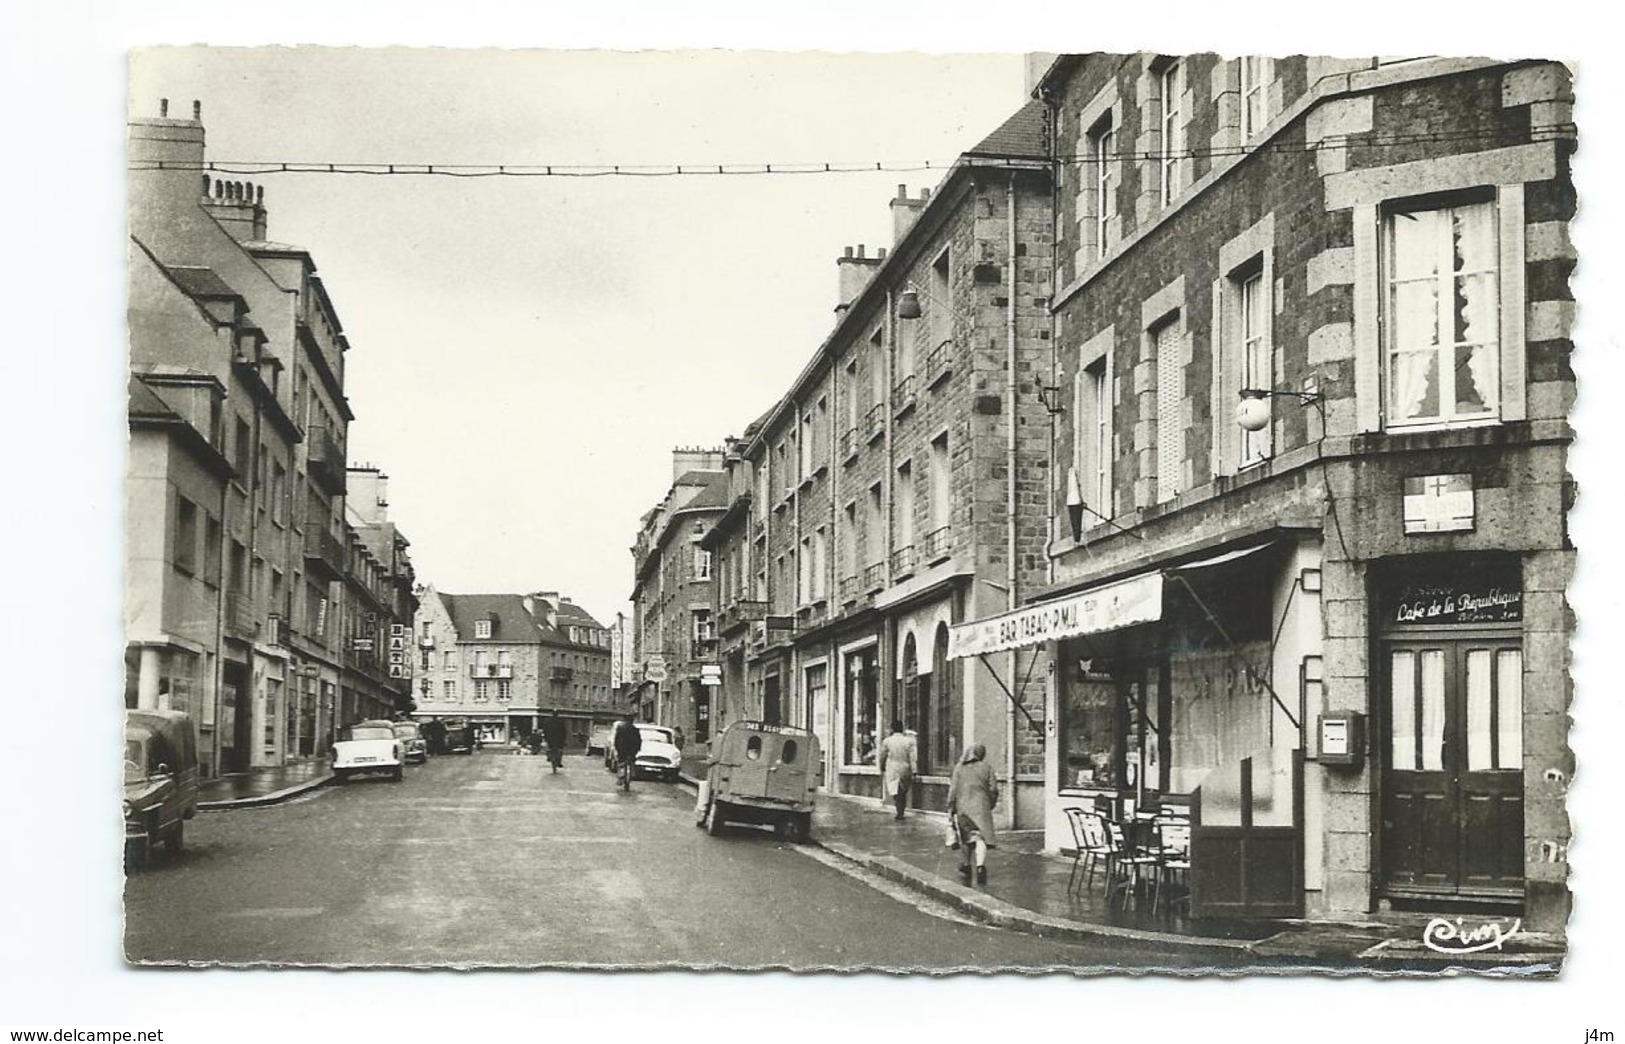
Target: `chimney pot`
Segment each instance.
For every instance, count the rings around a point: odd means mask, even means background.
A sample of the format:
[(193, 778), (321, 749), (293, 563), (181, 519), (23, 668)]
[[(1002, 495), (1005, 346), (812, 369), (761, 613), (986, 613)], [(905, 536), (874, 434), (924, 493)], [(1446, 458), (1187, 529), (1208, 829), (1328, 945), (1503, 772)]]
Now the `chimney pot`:
[(930, 187), (922, 187), (920, 198), (922, 202), (929, 200), (931, 192)]
[(163, 118), (168, 116), (168, 107), (169, 103), (167, 98), (160, 98), (160, 117)]
[(878, 250), (877, 258), (881, 260), (885, 259), (887, 255), (887, 247), (880, 247)]
[(193, 121), (201, 121), (201, 100), (193, 100)]
[(853, 249), (850, 245), (844, 248), (844, 257), (849, 258), (853, 258)]
[(859, 258), (865, 258), (865, 245), (860, 243), (857, 247), (856, 252), (856, 256)]
[(899, 183), (897, 187), (897, 197), (903, 199), (907, 199), (908, 197), (907, 185)]

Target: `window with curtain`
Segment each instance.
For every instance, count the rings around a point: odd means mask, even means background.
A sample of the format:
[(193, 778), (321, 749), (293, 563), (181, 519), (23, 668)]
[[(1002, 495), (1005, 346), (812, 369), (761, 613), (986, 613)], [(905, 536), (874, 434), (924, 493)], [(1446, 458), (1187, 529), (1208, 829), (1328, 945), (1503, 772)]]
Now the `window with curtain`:
[(1440, 208), (1390, 211), (1385, 220), (1385, 372), (1387, 419), (1389, 427), (1483, 422), (1499, 416), (1499, 270), (1495, 204), (1485, 200)]

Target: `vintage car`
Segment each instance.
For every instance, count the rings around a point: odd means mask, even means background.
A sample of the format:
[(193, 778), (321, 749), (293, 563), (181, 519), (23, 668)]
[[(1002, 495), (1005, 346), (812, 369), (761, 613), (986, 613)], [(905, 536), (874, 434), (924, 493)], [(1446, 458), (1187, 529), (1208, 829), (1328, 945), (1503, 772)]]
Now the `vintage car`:
[(612, 752), (611, 741), (616, 723), (594, 723), (590, 729), (586, 751), (587, 755), (599, 754), (605, 757), (607, 763)]
[(706, 777), (699, 789), (696, 806), (696, 823), (715, 836), (725, 823), (771, 824), (777, 833), (793, 841), (805, 841), (809, 836), (821, 755), (817, 735), (804, 729), (752, 721), (734, 721), (714, 743)]
[(384, 720), (365, 720), (346, 727), (341, 734), (341, 739), (333, 745), (333, 771), (336, 781), (344, 782), (356, 775), (366, 773), (384, 773), (397, 782), (402, 779), (405, 760), (405, 743), (395, 734), (394, 723)]
[(422, 731), (422, 727), (416, 722), (395, 722), (393, 728), (396, 736), (403, 742), (405, 759), (409, 762), (425, 763), (427, 759), (427, 743)]
[(450, 718), (444, 721), (445, 728), (442, 753), (453, 753), (472, 754), (476, 748), (477, 738), (475, 726), (464, 719)]
[(127, 867), (140, 867), (150, 862), (155, 846), (162, 843), (171, 857), (180, 851), (184, 842), (184, 821), (194, 817), (198, 803), (198, 774), (195, 730), (190, 716), (179, 711), (126, 710), (124, 774), (125, 858)]
[(633, 776), (649, 776), (672, 782), (677, 781), (681, 764), (681, 754), (676, 745), (674, 730), (663, 726), (639, 723), (637, 727), (641, 738), (641, 744), (632, 766)]

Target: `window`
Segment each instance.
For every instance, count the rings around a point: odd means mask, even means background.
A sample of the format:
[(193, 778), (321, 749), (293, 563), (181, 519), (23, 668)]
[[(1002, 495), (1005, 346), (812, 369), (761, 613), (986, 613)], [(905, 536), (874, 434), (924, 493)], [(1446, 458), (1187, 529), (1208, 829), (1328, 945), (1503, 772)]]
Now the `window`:
[(774, 601), (782, 608), (793, 610), (794, 606), (787, 604), (794, 598), (786, 556), (781, 554), (776, 558), (776, 589), (774, 593)]
[(1240, 74), (1240, 86), (1241, 129), (1243, 142), (1249, 141), (1261, 131), (1268, 121), (1269, 95), (1270, 86), (1274, 77), (1273, 58), (1252, 56), (1239, 58)]
[(709, 610), (693, 610), (692, 617), (693, 637), (696, 642), (704, 642), (713, 640), (715, 636), (714, 623)]
[(842, 579), (856, 576), (858, 569), (857, 543), (859, 536), (857, 517), (857, 502), (847, 503), (842, 516), (843, 525), (839, 537), (839, 551)]
[(272, 467), (272, 478), (270, 490), (270, 509), (273, 522), (283, 526), (287, 520), (287, 504), (288, 498), (287, 471), (281, 462), (275, 462)]
[(455, 669), (454, 654), (450, 649), (442, 652), (442, 668), (447, 671), (451, 671)]
[(177, 496), (177, 506), (173, 558), (175, 568), (189, 574), (196, 570), (198, 537), (197, 518), (197, 506), (192, 502), (183, 496)]
[(933, 532), (949, 525), (951, 505), (951, 465), (949, 455), (949, 437), (945, 431), (930, 442), (928, 461), (929, 465), (930, 499), (929, 508), (929, 527)]
[(769, 505), (769, 477), (765, 455), (762, 461), (755, 463), (756, 505), (756, 513), (759, 518), (765, 518)]
[(847, 765), (871, 765), (876, 763), (879, 739), (878, 724), (878, 700), (879, 672), (877, 647), (872, 646), (846, 655), (843, 676), (843, 711), (845, 727), (843, 734), (843, 763)]
[(497, 650), (497, 663), (499, 667), (511, 670), (512, 665), (511, 656), (511, 650)]
[(442, 699), (446, 702), (457, 702), (457, 683), (453, 680), (446, 680), (442, 682)]
[(425, 672), (431, 670), (431, 664), (432, 652), (426, 648), (421, 651), (421, 670)]
[(474, 680), (474, 689), (473, 698), (475, 702), (488, 702), (491, 697), (491, 684), (489, 680), (481, 679)]
[(1103, 354), (1081, 368), (1076, 375), (1074, 393), (1074, 462), (1077, 478), (1077, 493), (1086, 509), (1082, 524), (1084, 528), (1114, 516), (1111, 492), (1111, 414), (1109, 356)]
[(234, 449), (234, 466), (237, 478), (245, 483), (249, 480), (253, 445), (250, 426), (243, 418), (237, 417), (235, 424)]
[(912, 465), (912, 461), (904, 461), (898, 468), (896, 485), (895, 489), (897, 522), (897, 547), (910, 547), (914, 542), (914, 522), (915, 492)]
[(871, 348), (869, 365), (871, 382), (870, 406), (878, 406), (886, 401), (886, 365), (883, 327), (877, 327), (870, 339)]
[(1499, 267), (1495, 206), (1486, 200), (1441, 208), (1391, 211), (1386, 220), (1386, 401), (1390, 426), (1435, 425), (1493, 420), (1499, 416)]
[(826, 596), (826, 580), (827, 531), (825, 527), (820, 526), (814, 532), (811, 545), (810, 592), (812, 601), (822, 601)]
[(512, 697), (512, 682), (506, 679), (502, 679), (497, 681), (496, 692), (496, 697), (499, 702), (505, 703), (510, 701)]
[(694, 549), (694, 557), (693, 561), (694, 577), (695, 581), (707, 581), (711, 579), (712, 565), (712, 552), (695, 544)]
[(812, 543), (812, 538), (810, 534), (801, 540), (800, 544), (797, 599), (798, 604), (808, 604), (813, 600), (812, 589), (813, 564)]
[(1179, 177), (1180, 155), (1184, 148), (1181, 97), (1183, 90), (1183, 62), (1173, 61), (1164, 66), (1158, 74), (1161, 144), (1160, 169), (1161, 202), (1166, 207), (1180, 191)]
[[(929, 348), (934, 348), (951, 339), (953, 334), (953, 318), (949, 308), (951, 297), (951, 252), (945, 248), (932, 265), (929, 278), (930, 296), (927, 305), (927, 317), (929, 325)], [(912, 345), (907, 349), (906, 368), (901, 371), (903, 375), (912, 374), (914, 367)]]
[(860, 412), (858, 390), (858, 359), (855, 353), (845, 366), (844, 394), (846, 409), (846, 430), (855, 432), (859, 428)]
[(816, 441), (814, 412), (810, 410), (802, 415), (799, 443), (800, 449), (800, 476), (803, 481), (810, 479), (815, 469), (814, 452)]
[[(1272, 352), (1269, 333), (1270, 316), (1269, 291), (1262, 269), (1253, 269), (1237, 278), (1237, 291), (1242, 388), (1251, 389), (1270, 389), (1274, 387)], [(1240, 442), (1240, 465), (1244, 466), (1261, 461), (1271, 454), (1271, 428), (1267, 425), (1257, 431), (1242, 431)]]
[(871, 565), (882, 562), (885, 548), (885, 526), (886, 522), (883, 507), (882, 486), (877, 482), (869, 489), (867, 520), (867, 558)]
[(1093, 223), (1093, 255), (1095, 259), (1104, 257), (1112, 244), (1111, 227), (1116, 214), (1117, 163), (1115, 157), (1116, 139), (1112, 116), (1109, 111), (1088, 133), (1087, 151), (1090, 162), (1089, 179), (1092, 189), (1090, 207)]
[(474, 637), (481, 639), (488, 639), (492, 637), (493, 629), (491, 618), (475, 620)]
[(206, 583), (218, 585), (221, 579), (221, 563), (223, 532), (221, 522), (205, 512), (204, 544), (203, 553), (204, 563), (203, 578)]
[(1157, 499), (1163, 502), (1171, 499), (1181, 490), (1181, 473), (1184, 457), (1184, 427), (1181, 416), (1184, 393), (1184, 370), (1182, 354), (1182, 326), (1177, 312), (1150, 331), (1149, 337), (1156, 367), (1156, 459)]

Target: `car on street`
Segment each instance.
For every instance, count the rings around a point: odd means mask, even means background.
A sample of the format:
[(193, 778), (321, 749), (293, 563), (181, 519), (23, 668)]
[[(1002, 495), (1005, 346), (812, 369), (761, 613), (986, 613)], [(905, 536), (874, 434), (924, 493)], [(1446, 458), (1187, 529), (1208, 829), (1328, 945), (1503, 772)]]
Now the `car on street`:
[(168, 856), (175, 856), (183, 846), (185, 821), (194, 817), (198, 806), (198, 772), (195, 729), (190, 715), (175, 710), (126, 710), (124, 774), (125, 859), (127, 868), (142, 867), (151, 861), (155, 846), (162, 844)]
[(415, 722), (396, 722), (393, 727), (395, 734), (405, 744), (404, 755), (407, 762), (425, 763), (427, 759), (427, 742), (423, 734), (421, 726)]
[(588, 737), (586, 752), (589, 756), (595, 754), (604, 755), (607, 764), (611, 748), (610, 743), (616, 723), (593, 724)]
[(395, 732), (394, 723), (383, 720), (367, 720), (345, 727), (333, 749), (333, 772), (337, 782), (344, 782), (356, 775), (367, 773), (384, 773), (397, 783), (404, 777), (405, 745)]
[(663, 726), (639, 723), (636, 727), (640, 733), (641, 745), (632, 765), (633, 776), (649, 776), (671, 782), (677, 781), (681, 764), (681, 754), (676, 744), (674, 730)]
[(445, 728), (443, 744), (443, 753), (473, 754), (477, 744), (475, 726), (463, 719), (453, 718), (444, 720)]
[(793, 841), (804, 842), (809, 837), (821, 755), (817, 735), (807, 730), (758, 721), (737, 721), (729, 725), (714, 746), (706, 777), (698, 790), (695, 809), (696, 823), (715, 837), (726, 823), (770, 824), (777, 833)]

